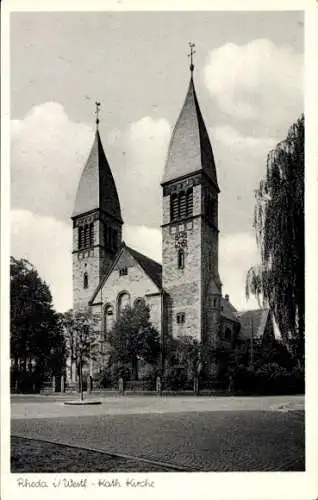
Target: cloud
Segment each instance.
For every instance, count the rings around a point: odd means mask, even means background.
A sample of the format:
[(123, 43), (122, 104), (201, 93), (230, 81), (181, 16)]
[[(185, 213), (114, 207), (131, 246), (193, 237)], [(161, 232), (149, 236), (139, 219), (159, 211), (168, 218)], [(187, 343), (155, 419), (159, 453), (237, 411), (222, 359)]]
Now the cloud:
[(71, 122), (60, 103), (48, 102), (37, 106), (33, 107), (23, 120), (12, 120), (11, 125), (11, 203), (14, 208), (28, 210), (34, 213), (57, 218), (63, 220), (67, 220), (72, 211), (78, 179), (85, 162), (92, 139), (92, 130), (87, 124)]
[[(13, 208), (20, 209), (66, 221), (72, 212), (77, 186), (93, 140), (93, 129), (84, 123), (76, 123), (69, 119), (63, 107), (59, 103), (50, 102), (36, 106), (21, 120), (13, 120), (11, 124), (11, 198)], [(171, 131), (169, 123), (163, 118), (156, 119), (144, 117), (122, 130), (112, 130), (107, 137), (101, 138), (118, 188), (125, 223), (158, 227), (161, 219), (161, 199), (160, 184)]]
[[(11, 254), (16, 258), (26, 258), (36, 267), (41, 278), (49, 285), (52, 295), (55, 308), (62, 313), (72, 307), (72, 225), (47, 216), (36, 215), (26, 210), (11, 210)], [(154, 229), (143, 226), (124, 226), (124, 239), (128, 245), (156, 260), (161, 260), (161, 233), (159, 229)]]
[(11, 254), (16, 258), (26, 258), (35, 266), (38, 271), (40, 276), (49, 286), (52, 294), (54, 305), (57, 310), (62, 312), (72, 307), (72, 257), (71, 253), (72, 243), (72, 232), (71, 225), (47, 216), (36, 215), (26, 210), (13, 210), (11, 213)]
[(162, 118), (156, 119), (146, 116), (131, 124), (128, 128), (121, 132), (117, 130), (111, 132), (108, 140), (109, 150), (113, 160), (113, 164), (118, 166), (115, 174), (122, 206), (124, 221), (130, 225), (143, 225), (157, 228), (161, 221), (161, 189), (160, 184), (163, 172), (171, 131), (168, 121)]
[(275, 147), (277, 142), (275, 138), (270, 137), (246, 136), (241, 134), (238, 130), (231, 126), (227, 125), (220, 125), (209, 129), (216, 161), (218, 180), (221, 192), (219, 196), (219, 221), (221, 232), (226, 233), (246, 232), (252, 229), (255, 200), (254, 193), (259, 184), (260, 179), (264, 174), (266, 170), (266, 161), (268, 152)]
[[(62, 106), (56, 103), (47, 103), (32, 109), (24, 119), (12, 121), (12, 183), (11, 254), (18, 258), (24, 257), (34, 264), (42, 277), (50, 286), (56, 309), (62, 312), (72, 306), (72, 230), (69, 218), (72, 208), (79, 177), (84, 166), (93, 136), (93, 131), (88, 125), (73, 122), (68, 118)], [(124, 219), (124, 238), (127, 244), (157, 260), (161, 261), (161, 232), (158, 227), (161, 219), (161, 193), (160, 182), (171, 132), (170, 124), (165, 120), (144, 117), (122, 130), (112, 130), (103, 142), (117, 185), (122, 206)], [(243, 308), (245, 271), (254, 263), (255, 252), (253, 236), (247, 234), (251, 224), (246, 214), (253, 209), (253, 191), (264, 169), (267, 151), (275, 144), (275, 140), (267, 137), (245, 136), (233, 127), (221, 124), (210, 130), (216, 159), (221, 190), (220, 201), (221, 236), (220, 241), (220, 258), (221, 278), (224, 284), (224, 293), (229, 293), (235, 305)]]
[(143, 253), (157, 262), (161, 262), (162, 257), (161, 253), (162, 241), (161, 231), (158, 229), (151, 228), (144, 226), (124, 226), (123, 237), (124, 241), (130, 246), (139, 252)]
[(241, 134), (238, 130), (233, 127), (229, 125), (220, 125), (211, 129), (211, 133), (215, 139), (217, 141), (221, 142), (225, 147), (229, 147), (234, 148), (240, 151), (240, 152), (248, 150), (254, 155), (255, 151), (260, 152), (265, 154), (271, 149), (275, 146), (276, 142), (275, 138), (258, 136), (245, 136)]
[[(11, 194), (12, 208), (23, 210), (67, 222), (72, 212), (77, 187), (93, 138), (93, 130), (87, 125), (73, 122), (69, 119), (62, 106), (56, 103), (46, 103), (32, 109), (23, 120), (13, 120), (12, 125), (12, 147)], [(167, 120), (160, 118), (156, 119), (146, 116), (131, 124), (123, 130), (112, 129), (107, 136), (101, 133), (104, 146), (116, 183), (121, 204), (124, 223), (130, 226), (142, 226), (158, 228), (161, 222), (161, 213), (162, 205), (160, 185), (171, 132), (171, 128)], [(209, 130), (214, 150), (221, 192), (220, 199), (220, 218), (222, 231), (245, 231), (251, 227), (254, 200), (253, 192), (265, 170), (267, 152), (275, 145), (275, 139), (242, 134), (232, 126), (220, 124)]]
[(252, 298), (247, 302), (245, 298), (245, 280), (246, 274), (249, 268), (258, 262), (258, 253), (255, 238), (248, 233), (236, 233), (229, 235), (224, 235), (220, 234), (219, 251), (220, 271), (220, 277), (223, 284), (223, 295), (229, 294), (231, 303), (239, 310), (259, 307), (256, 300)]
[(237, 119), (259, 121), (267, 127), (285, 128), (295, 121), (303, 110), (303, 58), (301, 54), (297, 53), (288, 45), (278, 46), (266, 39), (259, 39), (242, 46), (231, 43), (226, 44), (210, 52), (207, 63), (203, 70), (203, 76), (206, 87), (219, 106), (222, 111)]

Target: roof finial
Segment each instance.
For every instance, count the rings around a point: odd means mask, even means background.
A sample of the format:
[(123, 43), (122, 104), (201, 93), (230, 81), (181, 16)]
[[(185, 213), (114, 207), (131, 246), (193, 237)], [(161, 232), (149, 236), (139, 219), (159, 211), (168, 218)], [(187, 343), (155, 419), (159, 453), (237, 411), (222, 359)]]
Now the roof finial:
[(188, 57), (190, 57), (190, 70), (192, 74), (194, 69), (193, 59), (193, 55), (197, 52), (194, 50), (195, 44), (196, 43), (189, 42), (190, 52), (190, 54), (188, 54)]
[(99, 115), (101, 103), (96, 101), (95, 100), (96, 110), (95, 108), (96, 120), (96, 126), (98, 129), (99, 121)]

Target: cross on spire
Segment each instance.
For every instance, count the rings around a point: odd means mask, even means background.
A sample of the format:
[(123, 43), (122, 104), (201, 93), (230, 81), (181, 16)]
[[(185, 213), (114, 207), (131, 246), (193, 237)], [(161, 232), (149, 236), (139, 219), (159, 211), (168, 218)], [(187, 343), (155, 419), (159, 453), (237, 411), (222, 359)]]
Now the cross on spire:
[(99, 121), (99, 116), (101, 103), (96, 101), (95, 103), (96, 107), (95, 111), (96, 117), (96, 125), (98, 129)]
[(190, 56), (190, 69), (191, 73), (193, 72), (194, 68), (193, 59), (193, 55), (197, 52), (193, 49), (195, 48), (195, 43), (189, 42), (190, 52), (188, 55), (189, 58)]

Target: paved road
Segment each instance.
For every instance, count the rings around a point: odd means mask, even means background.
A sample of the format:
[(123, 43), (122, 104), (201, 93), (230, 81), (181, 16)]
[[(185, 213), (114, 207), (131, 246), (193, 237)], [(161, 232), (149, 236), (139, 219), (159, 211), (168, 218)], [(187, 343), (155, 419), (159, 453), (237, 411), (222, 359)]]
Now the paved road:
[(50, 443), (46, 441), (12, 436), (11, 439), (11, 473), (32, 473), (35, 471), (39, 473), (68, 473), (129, 472), (180, 472), (179, 468), (169, 467), (164, 464), (140, 459), (133, 459), (121, 456), (108, 454), (104, 452), (97, 452), (84, 449), (57, 444)]
[(11, 418), (52, 418), (72, 416), (98, 415), (141, 414), (157, 414), (191, 412), (220, 411), (270, 411), (294, 409), (299, 410), (304, 410), (304, 396), (282, 396), (248, 397), (239, 396), (231, 397), (207, 397), (203, 396), (197, 397), (182, 396), (170, 397), (146, 396), (120, 396), (116, 394), (112, 396), (95, 394), (86, 399), (99, 399), (103, 403), (95, 406), (68, 406), (64, 404), (65, 401), (78, 399), (78, 395), (46, 396), (29, 396), (19, 395), (11, 397)]
[[(304, 470), (305, 463), (304, 450), (305, 443), (304, 428), (304, 413), (301, 408), (303, 400), (290, 398), (220, 398), (223, 402), (208, 398), (169, 398), (165, 401), (160, 398), (113, 398), (111, 408), (105, 403), (96, 407), (68, 407), (58, 402), (43, 403), (41, 418), (34, 418), (36, 410), (40, 411), (41, 403), (12, 403), (12, 418), (11, 430), (12, 434), (64, 443), (161, 461), (190, 470), (213, 471), (251, 471)], [(277, 411), (277, 409), (289, 409), (297, 407), (291, 411)], [(56, 410), (56, 414), (52, 415), (53, 406)], [(25, 407), (25, 416), (21, 408)], [(89, 414), (92, 410), (98, 413)], [(77, 418), (73, 417), (76, 410)], [(243, 407), (242, 399), (246, 402)]]

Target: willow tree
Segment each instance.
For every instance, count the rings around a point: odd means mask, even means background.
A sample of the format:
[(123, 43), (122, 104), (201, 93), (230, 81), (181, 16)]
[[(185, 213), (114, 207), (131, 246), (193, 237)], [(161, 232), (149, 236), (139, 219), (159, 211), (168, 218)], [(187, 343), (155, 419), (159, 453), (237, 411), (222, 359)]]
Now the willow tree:
[(246, 286), (246, 295), (253, 294), (261, 301), (272, 310), (284, 340), (291, 345), (298, 358), (302, 360), (304, 353), (304, 313), (305, 303), (304, 280), (304, 117), (303, 115), (290, 127), (286, 139), (279, 143), (273, 151), (269, 152), (267, 159), (266, 175), (261, 181), (256, 193), (256, 202), (254, 216), (254, 226), (257, 242), (260, 252), (261, 262), (260, 266), (251, 268), (247, 273)]

